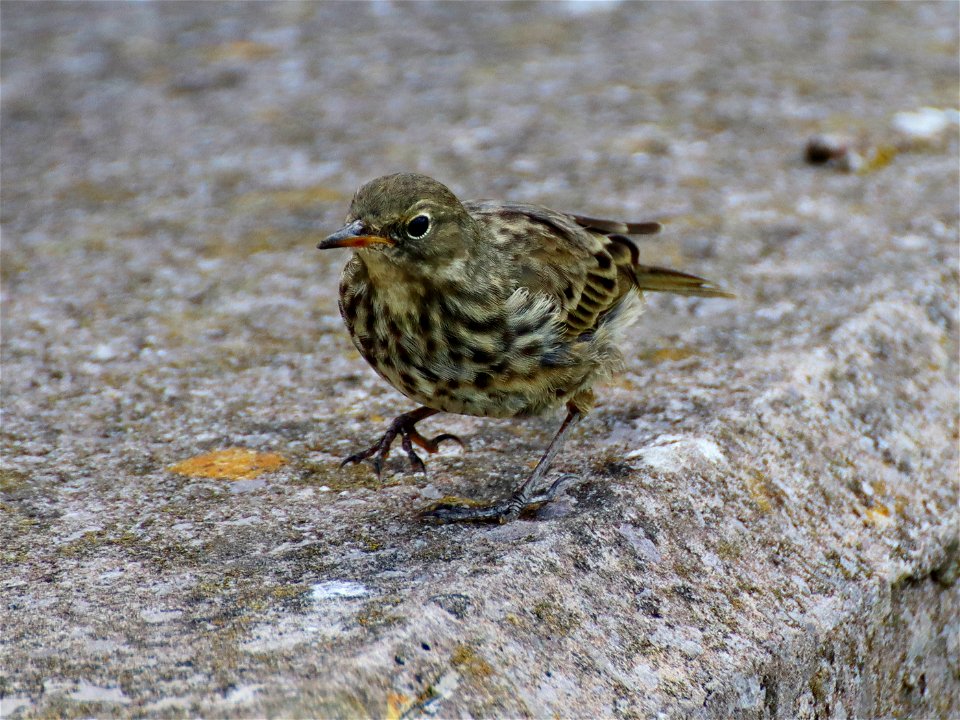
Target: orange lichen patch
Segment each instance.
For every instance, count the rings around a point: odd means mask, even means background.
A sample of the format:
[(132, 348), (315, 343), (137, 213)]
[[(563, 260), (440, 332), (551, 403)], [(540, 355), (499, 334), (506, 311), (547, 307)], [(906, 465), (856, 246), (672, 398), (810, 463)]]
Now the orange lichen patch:
[(885, 505), (879, 502), (872, 505), (866, 512), (866, 522), (877, 525), (885, 525), (891, 521), (891, 510)]
[(773, 498), (770, 492), (768, 479), (763, 473), (758, 470), (750, 470), (746, 480), (746, 485), (752, 500), (756, 505), (760, 512), (767, 513), (772, 510), (772, 505), (771, 501)]
[(250, 449), (234, 447), (215, 451), (184, 460), (169, 467), (169, 471), (180, 475), (229, 480), (252, 479), (266, 472), (275, 470), (288, 462), (285, 458), (275, 453), (261, 453)]
[(867, 154), (864, 164), (858, 169), (859, 174), (864, 174), (882, 169), (891, 163), (900, 152), (898, 148), (892, 145), (880, 145)]
[(205, 56), (208, 61), (215, 61), (234, 60), (249, 61), (263, 59), (274, 55), (278, 51), (275, 47), (262, 43), (246, 40), (240, 40), (215, 46), (205, 51)]
[(387, 706), (385, 717), (389, 720), (398, 720), (404, 716), (414, 703), (414, 699), (400, 693), (392, 692), (388, 692), (386, 700)]
[(451, 664), (463, 674), (477, 678), (483, 678), (488, 677), (494, 674), (494, 669), (486, 660), (482, 658), (474, 648), (468, 645), (462, 643), (457, 645), (451, 658)]

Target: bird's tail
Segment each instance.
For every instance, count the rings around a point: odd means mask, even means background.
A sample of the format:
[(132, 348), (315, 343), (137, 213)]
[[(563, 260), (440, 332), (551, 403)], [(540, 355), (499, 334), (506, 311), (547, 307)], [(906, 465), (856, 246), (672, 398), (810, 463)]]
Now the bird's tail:
[(666, 292), (689, 296), (735, 298), (734, 294), (727, 292), (710, 281), (694, 275), (662, 267), (641, 265), (633, 265), (636, 287), (643, 291)]

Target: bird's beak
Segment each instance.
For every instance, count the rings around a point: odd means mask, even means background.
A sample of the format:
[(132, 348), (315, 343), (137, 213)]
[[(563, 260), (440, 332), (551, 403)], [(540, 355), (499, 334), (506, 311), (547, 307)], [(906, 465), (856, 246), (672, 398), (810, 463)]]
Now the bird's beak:
[(361, 248), (376, 244), (394, 245), (393, 241), (386, 237), (370, 234), (368, 229), (361, 220), (355, 220), (331, 235), (317, 245), (317, 249), (346, 248)]

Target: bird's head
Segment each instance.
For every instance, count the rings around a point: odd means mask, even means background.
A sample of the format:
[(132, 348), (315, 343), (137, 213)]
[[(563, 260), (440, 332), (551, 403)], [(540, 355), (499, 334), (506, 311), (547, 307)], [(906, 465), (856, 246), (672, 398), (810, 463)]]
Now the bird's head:
[(373, 262), (384, 261), (403, 266), (428, 266), (455, 259), (467, 251), (467, 244), (475, 233), (474, 221), (454, 194), (444, 185), (426, 176), (409, 173), (402, 173), (377, 178), (363, 185), (355, 194), (344, 226), (317, 245), (318, 249), (352, 248)]

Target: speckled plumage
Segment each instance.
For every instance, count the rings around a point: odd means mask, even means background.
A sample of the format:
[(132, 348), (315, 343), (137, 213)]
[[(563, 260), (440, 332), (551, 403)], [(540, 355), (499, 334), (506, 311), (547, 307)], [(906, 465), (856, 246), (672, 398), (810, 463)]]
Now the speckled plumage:
[[(622, 366), (620, 346), (625, 329), (637, 319), (643, 309), (642, 290), (659, 290), (706, 296), (727, 295), (703, 279), (682, 273), (638, 264), (638, 250), (626, 234), (648, 234), (660, 229), (656, 223), (628, 224), (567, 214), (532, 205), (482, 201), (461, 203), (445, 186), (423, 175), (399, 174), (376, 179), (357, 190), (344, 229), (322, 242), (321, 247), (352, 247), (357, 250), (344, 269), (340, 285), (340, 309), (356, 348), (379, 374), (400, 392), (428, 409), (404, 426), (399, 417), (392, 436), (348, 461), (373, 456), (377, 472), (396, 434), (404, 435), (404, 448), (415, 458), (407, 436), (430, 451), (436, 446), (416, 433), (412, 423), (437, 411), (501, 418), (535, 415), (565, 402), (573, 420), (587, 412), (593, 404), (592, 385)], [(420, 238), (415, 236), (422, 225), (428, 228)]]

